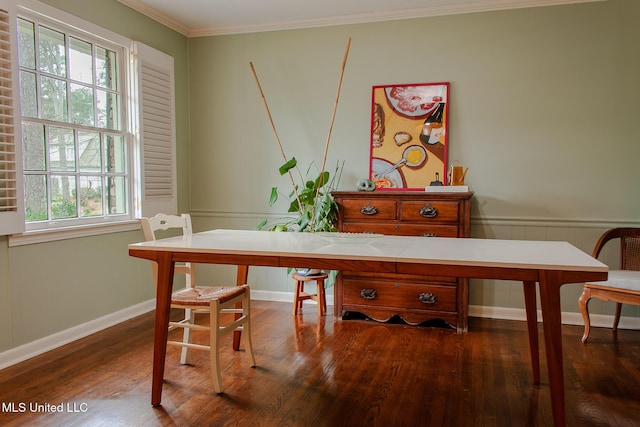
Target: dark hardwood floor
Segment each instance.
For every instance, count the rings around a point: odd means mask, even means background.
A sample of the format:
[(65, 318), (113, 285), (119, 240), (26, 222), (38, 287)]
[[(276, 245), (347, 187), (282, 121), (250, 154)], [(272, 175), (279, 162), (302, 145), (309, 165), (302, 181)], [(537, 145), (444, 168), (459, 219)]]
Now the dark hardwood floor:
[[(153, 313), (136, 318), (126, 326), (118, 325), (0, 372), (0, 425), (7, 426), (436, 426), (551, 426), (551, 410), (543, 341), (540, 327), (542, 385), (533, 386), (526, 328), (523, 322), (471, 318), (468, 334), (456, 334), (452, 329), (385, 324), (362, 320), (335, 321), (331, 315), (318, 320), (314, 304), (305, 305), (304, 314), (293, 318), (290, 303), (253, 302), (253, 339), (258, 367), (250, 369), (243, 352), (230, 351), (230, 338), (221, 355), (225, 393), (217, 396), (211, 386), (207, 352), (195, 352), (193, 366), (179, 365), (179, 349), (171, 346), (168, 350), (162, 406), (154, 409), (150, 406)], [(616, 336), (609, 329), (594, 328), (588, 345), (580, 344), (581, 326), (563, 326), (567, 421), (570, 426), (640, 426), (640, 331), (619, 331)], [(31, 412), (35, 405), (48, 405), (64, 412)]]

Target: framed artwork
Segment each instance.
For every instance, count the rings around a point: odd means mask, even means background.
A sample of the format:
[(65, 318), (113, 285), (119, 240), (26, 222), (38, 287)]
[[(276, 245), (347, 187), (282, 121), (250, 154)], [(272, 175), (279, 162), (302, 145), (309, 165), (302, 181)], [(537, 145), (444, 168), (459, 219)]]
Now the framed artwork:
[(440, 180), (445, 184), (448, 147), (447, 141), (448, 127), (449, 82), (437, 83), (409, 84), (377, 86), (372, 87), (372, 106), (370, 152), (370, 179), (376, 184), (376, 190), (422, 190), (433, 181)]

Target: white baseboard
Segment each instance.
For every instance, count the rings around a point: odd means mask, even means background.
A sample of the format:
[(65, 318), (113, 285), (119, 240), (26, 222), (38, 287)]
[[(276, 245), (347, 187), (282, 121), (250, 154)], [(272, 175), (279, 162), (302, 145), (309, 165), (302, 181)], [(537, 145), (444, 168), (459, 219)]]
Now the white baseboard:
[[(494, 307), (477, 306), (469, 305), (469, 317), (475, 317), (508, 320), (526, 321), (525, 309), (521, 309)], [(606, 315), (590, 314), (590, 322), (592, 327), (600, 327), (611, 328), (613, 323), (613, 316)], [(570, 312), (562, 312), (562, 324), (584, 326), (584, 322), (580, 313)], [(619, 329), (630, 329), (635, 330), (640, 329), (640, 318), (630, 317), (621, 317), (619, 324)], [(542, 315), (541, 310), (537, 310), (537, 316), (538, 322), (542, 322)]]
[(37, 340), (0, 353), (0, 370), (36, 356), (92, 334), (122, 322), (153, 310), (155, 307), (155, 300), (151, 299), (111, 314), (95, 319), (91, 321), (62, 331)]
[[(16, 364), (97, 332), (132, 318), (151, 311), (155, 308), (155, 303), (152, 299), (91, 321), (0, 353), (0, 370)], [(475, 317), (522, 321), (526, 320), (524, 309), (503, 308), (499, 307), (469, 306), (469, 317)], [(252, 290), (251, 295), (253, 300), (262, 301), (286, 302), (293, 303), (293, 293), (256, 290)], [(591, 315), (591, 323), (593, 327), (612, 327), (613, 316), (601, 315)], [(584, 325), (580, 313), (568, 313), (562, 313), (562, 324), (577, 325)], [(640, 329), (640, 318), (621, 317), (619, 329)], [(327, 294), (327, 305), (333, 305), (334, 300), (333, 295)], [(538, 310), (538, 322), (543, 318)]]

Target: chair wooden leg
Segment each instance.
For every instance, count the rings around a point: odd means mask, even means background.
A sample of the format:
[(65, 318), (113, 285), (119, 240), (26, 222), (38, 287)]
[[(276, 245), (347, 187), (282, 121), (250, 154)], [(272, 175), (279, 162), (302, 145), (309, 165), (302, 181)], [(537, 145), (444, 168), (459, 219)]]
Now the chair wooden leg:
[[(180, 364), (189, 364), (190, 360), (190, 352), (188, 347), (182, 347), (181, 353)], [(190, 309), (185, 309), (185, 321), (191, 324), (195, 324), (195, 311)], [(183, 343), (191, 343), (191, 328), (183, 328)]]
[(622, 304), (623, 303), (616, 303), (616, 308), (613, 326), (613, 330), (614, 332), (617, 331), (618, 326), (621, 314)]
[(210, 358), (211, 374), (215, 392), (219, 394), (223, 392), (222, 382), (219, 365), (219, 341), (220, 304), (218, 300), (211, 301), (210, 312)]
[(243, 325), (243, 329), (242, 338), (244, 342), (245, 352), (249, 359), (250, 366), (255, 367), (256, 363), (255, 357), (253, 351), (251, 335), (250, 303), (250, 293), (248, 288), (242, 301), (243, 313), (246, 319)]
[(581, 339), (582, 343), (586, 343), (590, 332), (590, 320), (588, 310), (588, 302), (591, 297), (591, 293), (589, 289), (584, 288), (582, 293), (579, 299), (579, 306), (583, 319), (585, 326), (583, 335)]

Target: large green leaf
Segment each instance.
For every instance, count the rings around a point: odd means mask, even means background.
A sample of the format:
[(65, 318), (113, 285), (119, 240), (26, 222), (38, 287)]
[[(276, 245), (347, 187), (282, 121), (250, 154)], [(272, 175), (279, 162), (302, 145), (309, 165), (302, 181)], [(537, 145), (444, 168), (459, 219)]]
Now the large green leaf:
[(290, 204), (288, 211), (289, 212), (299, 212), (299, 208), (298, 201), (295, 199), (293, 199)]
[(291, 159), (281, 166), (280, 165), (279, 171), (280, 175), (284, 175), (287, 173), (297, 165), (297, 162), (294, 156)]
[(318, 231), (331, 231), (335, 230), (334, 225), (337, 213), (337, 206), (330, 194), (323, 194), (319, 196), (314, 214), (314, 221), (315, 223), (314, 228)]
[(298, 223), (300, 226), (300, 231), (305, 231), (310, 222), (309, 218), (305, 215), (301, 215), (298, 221)]
[(273, 206), (276, 201), (277, 201), (278, 197), (278, 188), (276, 187), (272, 187), (269, 202), (269, 206)]
[(327, 184), (329, 181), (330, 173), (327, 171), (325, 171), (320, 174), (319, 175), (315, 182), (315, 184), (316, 188), (320, 188)]
[(315, 200), (316, 194), (316, 189), (307, 187), (300, 192), (299, 197), (300, 195), (300, 200), (303, 205), (306, 205), (313, 206)]

